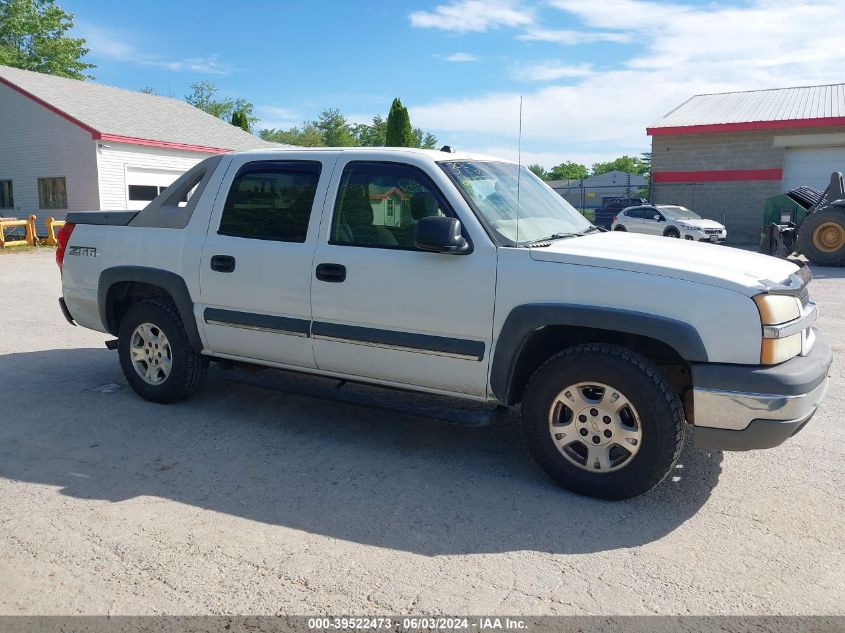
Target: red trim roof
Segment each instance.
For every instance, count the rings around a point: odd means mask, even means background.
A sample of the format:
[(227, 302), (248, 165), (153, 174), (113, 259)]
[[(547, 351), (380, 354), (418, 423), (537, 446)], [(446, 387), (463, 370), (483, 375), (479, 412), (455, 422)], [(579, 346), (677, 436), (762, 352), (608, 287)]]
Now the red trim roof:
[(148, 146), (154, 147), (192, 151), (197, 151), (207, 153), (227, 153), (233, 151), (229, 149), (193, 145), (163, 141), (138, 138), (109, 134), (102, 134), (98, 132), (92, 132), (92, 138), (98, 140)]
[(754, 181), (782, 180), (783, 170), (779, 168), (766, 169), (726, 170), (678, 171), (671, 171), (653, 172), (652, 177), (652, 183), (676, 183), (709, 182)]
[(229, 149), (202, 146), (139, 138), (129, 137), (103, 133), (77, 119), (4, 78), (0, 76), (0, 82), (15, 91), (91, 134), (92, 140), (100, 140), (155, 147), (209, 153), (227, 153), (233, 151)]
[(97, 133), (97, 130), (83, 123), (77, 119), (58, 109), (50, 104), (2, 77), (0, 77), (0, 83), (5, 85), (49, 110), (83, 129), (91, 133), (93, 138), (93, 134)]
[(382, 194), (372, 194), (368, 197), (372, 200), (384, 200), (391, 196), (395, 191), (402, 200), (407, 200), (408, 196), (401, 190), (395, 186), (390, 189)]
[(767, 121), (756, 121), (736, 123), (709, 124), (666, 127), (651, 127), (646, 129), (648, 135), (652, 136), (665, 135), (692, 134), (702, 134), (789, 128), (806, 128), (832, 126), (845, 126), (845, 117), (825, 117), (821, 118)]

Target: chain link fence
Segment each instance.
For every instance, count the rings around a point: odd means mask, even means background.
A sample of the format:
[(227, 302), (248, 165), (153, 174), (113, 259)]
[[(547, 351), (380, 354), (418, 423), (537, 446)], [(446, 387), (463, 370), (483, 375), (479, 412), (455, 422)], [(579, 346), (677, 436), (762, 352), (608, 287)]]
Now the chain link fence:
[(725, 187), (724, 183), (651, 183), (644, 187), (630, 186), (583, 186), (576, 180), (567, 185), (553, 187), (555, 191), (593, 222), (596, 211), (613, 198), (640, 198), (656, 204), (671, 204), (687, 207), (705, 218), (714, 220), (724, 225), (728, 231), (728, 244), (750, 247), (758, 245), (763, 213), (763, 202), (772, 194), (765, 184), (758, 192), (756, 183), (742, 183), (742, 189)]

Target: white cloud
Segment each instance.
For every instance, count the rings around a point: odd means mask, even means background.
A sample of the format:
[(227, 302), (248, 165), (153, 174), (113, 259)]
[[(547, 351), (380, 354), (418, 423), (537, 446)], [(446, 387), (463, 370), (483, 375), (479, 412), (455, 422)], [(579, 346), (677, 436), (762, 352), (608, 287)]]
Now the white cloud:
[[(842, 82), (840, 69), (845, 65), (845, 51), (837, 41), (839, 33), (845, 32), (845, 13), (841, 9), (841, 0), (818, 0), (806, 3), (777, 0), (754, 0), (741, 6), (705, 5), (698, 6), (631, 0), (586, 3), (575, 0), (554, 0), (554, 5), (593, 29), (618, 30), (638, 44), (610, 70), (577, 77), (570, 85), (545, 85), (524, 94), (523, 149), (529, 152), (561, 152), (573, 156), (578, 152), (604, 152), (604, 157), (646, 151), (651, 143), (644, 129), (694, 94)], [(517, 135), (519, 95), (514, 92), (495, 92), (484, 95), (437, 101), (410, 108), (414, 124), (433, 131), (443, 138), (455, 135), (479, 135), (487, 146), (508, 145)], [(556, 79), (552, 64), (539, 64), (536, 78), (551, 83)], [(524, 62), (516, 67), (525, 71)]]
[(85, 38), (91, 56), (105, 58), (119, 62), (133, 63), (141, 65), (158, 67), (173, 71), (188, 71), (218, 75), (229, 75), (233, 68), (220, 62), (217, 54), (179, 59), (172, 59), (159, 54), (146, 52), (132, 42), (131, 34), (118, 32), (111, 29), (105, 29), (90, 23), (77, 22), (73, 34)]
[[(523, 149), (520, 156), (522, 165), (540, 164), (548, 169), (565, 161), (572, 161), (590, 167), (595, 163), (606, 161), (608, 156), (605, 152), (553, 151), (534, 151)], [(458, 149), (460, 150), (517, 161), (520, 155), (516, 144), (510, 145), (499, 144), (495, 145), (487, 145), (483, 143), (475, 145), (471, 143)]]
[(445, 61), (454, 62), (475, 62), (479, 60), (477, 56), (467, 53), (454, 53), (454, 54), (444, 57)]
[(514, 0), (454, 0), (449, 3), (436, 6), (433, 11), (418, 11), (410, 14), (411, 25), (418, 28), (433, 28), (457, 32), (481, 32), (502, 26), (509, 27), (528, 26), (533, 21), (532, 12), (519, 6)]
[(301, 124), (303, 119), (299, 113), (292, 109), (270, 105), (258, 105), (255, 109), (255, 114), (260, 120), (257, 128), (276, 129), (281, 129), (285, 130)]
[(565, 45), (577, 45), (598, 42), (614, 42), (625, 43), (631, 41), (631, 35), (624, 33), (580, 31), (563, 29), (530, 28), (516, 38), (520, 40), (557, 43)]
[(553, 81), (565, 78), (576, 78), (587, 77), (594, 74), (591, 64), (569, 65), (553, 62), (533, 62), (531, 63), (517, 63), (512, 66), (510, 70), (510, 74), (512, 78), (522, 81), (533, 81), (546, 82)]

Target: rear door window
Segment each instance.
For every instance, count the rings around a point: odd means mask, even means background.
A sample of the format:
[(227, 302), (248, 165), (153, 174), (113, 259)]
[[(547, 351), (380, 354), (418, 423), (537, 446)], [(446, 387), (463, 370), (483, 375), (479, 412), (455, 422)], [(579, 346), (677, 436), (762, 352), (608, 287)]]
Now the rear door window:
[(227, 196), (218, 233), (229, 236), (288, 242), (305, 242), (310, 218), (320, 175), (321, 163), (314, 161), (256, 161), (242, 166), (233, 181)]

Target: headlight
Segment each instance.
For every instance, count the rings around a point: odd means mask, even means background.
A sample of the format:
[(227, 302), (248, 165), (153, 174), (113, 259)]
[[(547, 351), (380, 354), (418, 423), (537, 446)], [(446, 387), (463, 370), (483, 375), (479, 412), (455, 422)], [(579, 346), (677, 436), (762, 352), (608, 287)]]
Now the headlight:
[(801, 333), (797, 333), (786, 338), (774, 339), (762, 339), (760, 364), (766, 365), (777, 364), (798, 356), (801, 352)]
[(760, 294), (752, 297), (759, 311), (762, 325), (777, 325), (797, 319), (801, 316), (801, 307), (799, 299), (796, 296), (786, 295)]
[[(801, 315), (801, 306), (800, 301), (797, 297), (789, 295), (762, 294), (752, 297), (759, 311), (762, 325), (777, 325), (798, 319)], [(782, 338), (762, 338), (760, 364), (767, 365), (781, 363), (800, 354), (802, 345), (801, 333)]]
[(691, 226), (687, 225), (681, 225), (683, 230), (688, 231), (692, 231), (699, 230), (698, 227)]

